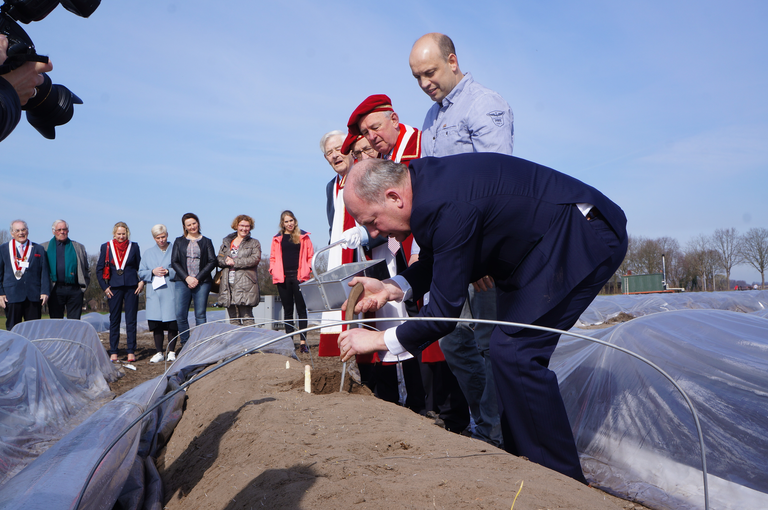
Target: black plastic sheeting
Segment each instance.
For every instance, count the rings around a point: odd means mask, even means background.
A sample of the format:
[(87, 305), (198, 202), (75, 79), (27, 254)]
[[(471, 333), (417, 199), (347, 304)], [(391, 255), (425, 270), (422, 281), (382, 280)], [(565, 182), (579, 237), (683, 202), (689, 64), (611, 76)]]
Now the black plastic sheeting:
[[(86, 482), (87, 475), (107, 448), (127, 426), (166, 394), (179, 387), (187, 378), (209, 366), (265, 344), (282, 336), (279, 332), (256, 328), (242, 328), (222, 323), (208, 323), (193, 329), (190, 340), (166, 373), (135, 388), (95, 410), (84, 410), (89, 404), (88, 391), (81, 391), (36, 348), (35, 344), (17, 334), (0, 332), (0, 446), (9, 450), (34, 442), (50, 447), (23, 451), (33, 461), (17, 473), (11, 474), (0, 487), (0, 509), (41, 508), (73, 508)], [(154, 410), (120, 439), (101, 462), (89, 484), (80, 508), (110, 509), (118, 502), (125, 509), (160, 509), (162, 505), (162, 485), (152, 459), (167, 441), (181, 416), (185, 392), (180, 392)], [(286, 337), (260, 350), (295, 357), (294, 346), (290, 337)], [(55, 328), (70, 321), (47, 320)], [(77, 343), (83, 336), (70, 343), (72, 349), (83, 350)], [(83, 422), (82, 415), (86, 413), (90, 415)], [(73, 431), (73, 423), (80, 423)]]
[[(754, 315), (720, 310), (679, 310), (652, 314), (602, 330), (572, 330), (606, 341), (649, 359), (670, 375), (684, 390), (695, 406), (703, 431), (708, 472), (710, 509), (768, 508), (768, 336), (768, 320)], [(557, 374), (586, 477), (594, 485), (627, 499), (632, 499), (653, 508), (678, 510), (705, 508), (699, 442), (691, 411), (674, 386), (653, 368), (626, 354), (607, 347), (563, 335), (549, 365)]]

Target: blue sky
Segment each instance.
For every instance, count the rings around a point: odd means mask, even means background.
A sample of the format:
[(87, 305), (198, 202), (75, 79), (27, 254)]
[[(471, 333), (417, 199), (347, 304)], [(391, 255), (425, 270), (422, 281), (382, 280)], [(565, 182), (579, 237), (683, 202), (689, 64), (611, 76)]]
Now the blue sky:
[[(219, 243), (234, 216), (244, 212), (256, 218), (255, 236), (267, 252), (282, 210), (292, 209), (317, 246), (327, 243), (324, 185), (334, 174), (320, 153), (319, 139), (327, 130), (343, 128), (351, 111), (369, 94), (388, 93), (402, 121), (420, 128), (431, 102), (410, 74), (408, 57), (412, 43), (425, 32), (440, 31), (454, 38), (461, 69), (506, 98), (515, 115), (515, 155), (553, 167), (597, 187), (626, 210), (631, 235), (675, 238), (684, 246), (692, 238), (722, 228), (768, 227), (768, 206), (765, 198), (768, 181), (768, 3), (758, 1), (606, 2), (408, 2), (312, 2), (105, 0), (90, 19), (81, 19), (59, 7), (42, 21), (25, 26), (40, 52), (53, 58), (53, 82), (64, 84), (83, 99), (69, 124), (57, 128), (56, 141), (45, 140), (24, 121), (0, 146), (0, 229), (19, 216), (28, 221), (35, 242), (49, 240), (51, 221), (61, 216), (70, 222), (71, 236), (92, 252), (109, 239), (113, 223), (126, 220), (142, 249), (152, 245), (150, 227), (165, 222), (173, 238), (181, 234), (180, 215), (191, 210), (200, 216), (203, 233)], [(759, 281), (758, 272), (740, 265), (731, 277)]]

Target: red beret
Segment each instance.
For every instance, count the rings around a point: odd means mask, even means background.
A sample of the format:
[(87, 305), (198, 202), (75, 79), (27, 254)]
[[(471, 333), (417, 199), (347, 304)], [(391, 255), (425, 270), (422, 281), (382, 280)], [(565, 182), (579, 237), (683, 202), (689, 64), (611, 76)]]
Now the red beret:
[(350, 153), (352, 147), (356, 142), (362, 138), (362, 135), (353, 135), (352, 133), (348, 133), (343, 143), (341, 150), (342, 154), (347, 155)]
[(358, 125), (361, 119), (371, 113), (378, 112), (394, 111), (389, 97), (383, 94), (376, 94), (368, 97), (356, 108), (350, 117), (347, 124), (349, 133), (342, 147), (342, 154), (348, 154), (353, 144), (361, 134), (359, 130)]

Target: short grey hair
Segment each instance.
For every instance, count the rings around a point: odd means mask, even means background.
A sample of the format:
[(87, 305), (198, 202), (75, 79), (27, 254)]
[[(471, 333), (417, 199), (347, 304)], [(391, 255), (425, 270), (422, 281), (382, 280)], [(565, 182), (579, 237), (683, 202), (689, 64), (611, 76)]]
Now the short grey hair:
[(321, 152), (325, 155), (325, 145), (329, 139), (335, 136), (340, 136), (344, 139), (347, 134), (340, 130), (334, 130), (326, 133), (321, 137), (320, 144)]
[(353, 189), (355, 193), (359, 198), (368, 203), (376, 203), (382, 200), (382, 195), (387, 189), (399, 187), (404, 183), (409, 168), (405, 164), (396, 163), (390, 160), (374, 159), (369, 159), (357, 164), (353, 168), (354, 182)]
[(64, 223), (66, 228), (69, 229), (69, 225), (68, 224), (65, 220), (61, 219), (56, 219), (52, 224), (52, 230), (55, 230), (58, 223)]
[(159, 235), (163, 234), (167, 234), (167, 229), (165, 225), (161, 224), (156, 224), (158, 225), (154, 225), (151, 229), (151, 233), (153, 238), (158, 236)]
[(14, 224), (18, 223), (22, 223), (27, 230), (29, 229), (28, 225), (26, 221), (19, 219), (15, 219), (17, 220), (13, 220), (10, 224), (10, 231), (12, 232), (14, 231), (13, 226)]

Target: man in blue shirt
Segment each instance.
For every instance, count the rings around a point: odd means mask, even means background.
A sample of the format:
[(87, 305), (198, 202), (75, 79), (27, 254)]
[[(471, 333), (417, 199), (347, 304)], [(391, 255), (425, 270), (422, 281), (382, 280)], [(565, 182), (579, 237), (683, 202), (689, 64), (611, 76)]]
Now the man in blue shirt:
[[(409, 59), (411, 69), (421, 88), (435, 103), (427, 113), (422, 130), (422, 156), (443, 156), (473, 152), (492, 152), (513, 155), (513, 115), (509, 104), (497, 93), (475, 82), (470, 73), (464, 74), (460, 69), (453, 42), (445, 34), (431, 33), (422, 37), (414, 44)], [(462, 323), (455, 331), (440, 341), (441, 349), (467, 400), (475, 426), (475, 437), (497, 445), (502, 446), (501, 428), (489, 351), (492, 326), (478, 323), (473, 329)], [(492, 278), (487, 276), (468, 287), (469, 300), (462, 313), (464, 318), (496, 319), (496, 295)]]
[(410, 67), (421, 88), (435, 103), (427, 113), (422, 130), (422, 157), (433, 156), (439, 157), (466, 152), (494, 152), (511, 155), (513, 148), (513, 115), (509, 104), (497, 93), (475, 82), (470, 73), (461, 73), (452, 40), (443, 34), (426, 34), (414, 44), (409, 60)]

